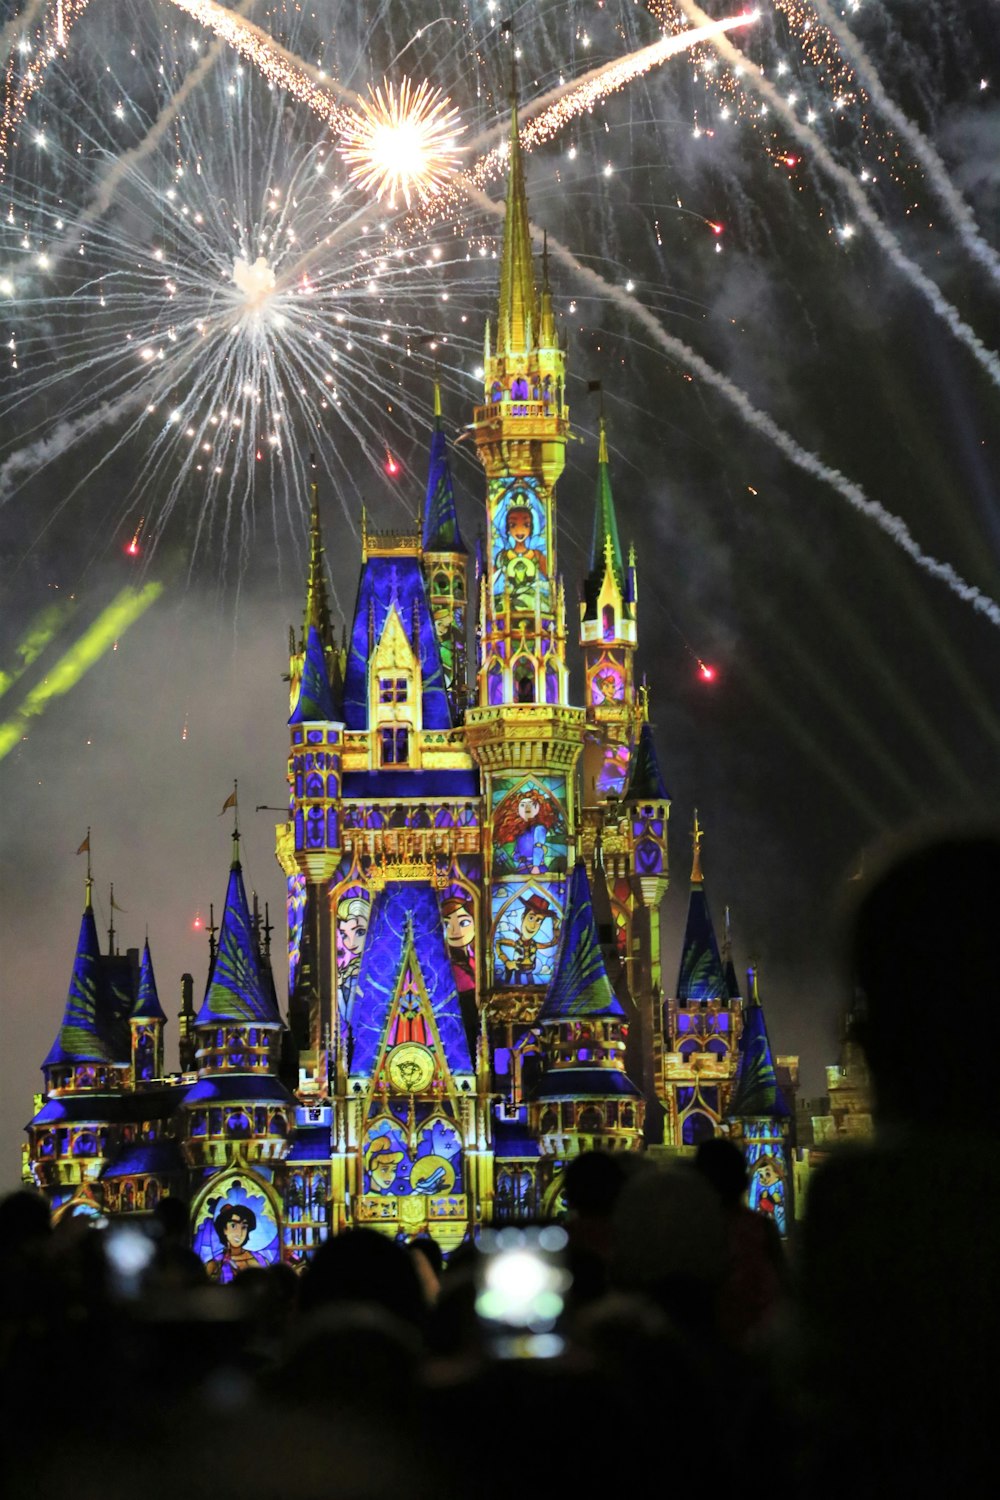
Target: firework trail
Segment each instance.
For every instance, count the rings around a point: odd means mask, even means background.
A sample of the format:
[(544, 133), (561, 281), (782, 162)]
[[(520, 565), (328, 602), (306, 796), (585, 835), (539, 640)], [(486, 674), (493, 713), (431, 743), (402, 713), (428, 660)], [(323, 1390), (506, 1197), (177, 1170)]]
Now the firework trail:
[[(853, 508), (875, 524), (926, 573), (944, 583), (950, 590), (1000, 629), (1000, 603), (960, 576), (953, 566), (926, 553), (912, 536), (905, 521), (865, 494), (861, 487), (803, 447), (770, 416), (755, 406), (745, 392), (679, 339), (666, 331), (652, 312), (591, 268), (582, 264), (571, 251), (548, 234), (549, 253), (572, 272), (577, 279), (611, 301), (642, 326), (665, 352), (678, 360), (718, 391), (748, 425), (771, 441), (796, 467), (836, 490)], [(481, 206), (501, 216), (504, 208), (477, 191), (476, 196)]]
[(316, 84), (314, 70), (307, 67), (302, 60), (291, 53), (260, 27), (213, 0), (168, 0), (176, 9), (188, 15), (227, 43), (255, 66), (262, 76), (308, 107), (338, 133), (350, 128), (354, 116), (333, 100), (332, 93), (336, 92), (356, 103), (358, 97), (332, 79), (325, 79), (322, 88)]
[[(536, 99), (519, 106), (519, 115), (522, 121), (519, 136), (523, 149), (528, 150), (553, 138), (574, 118), (583, 112), (592, 110), (597, 103), (675, 56), (730, 30), (754, 24), (759, 14), (753, 12), (706, 24), (662, 39), (625, 57), (595, 67), (583, 75), (558, 86)], [(472, 180), (479, 186), (504, 170), (507, 158), (506, 142), (496, 146), (476, 162), (471, 172)], [(501, 125), (486, 134), (487, 138), (507, 129)]]
[[(138, 166), (159, 147), (187, 101), (206, 79), (230, 44), (220, 37), (198, 63), (160, 113), (142, 141), (112, 160), (102, 176), (90, 201), (78, 215), (72, 227), (60, 242), (49, 251), (52, 267), (56, 269), (67, 254), (78, 247), (80, 233), (94, 224), (109, 211), (119, 187)], [(240, 0), (233, 13), (241, 17), (254, 5), (255, 0)], [(2, 498), (2, 479), (0, 479), (0, 498)]]
[(870, 98), (886, 118), (899, 137), (906, 142), (917, 159), (928, 181), (937, 193), (966, 249), (996, 280), (1000, 281), (1000, 256), (985, 239), (971, 210), (952, 180), (943, 161), (932, 144), (919, 128), (891, 99), (862, 43), (836, 15), (826, 0), (811, 0), (814, 11), (834, 37)]
[[(871, 207), (864, 193), (851, 173), (837, 162), (815, 131), (799, 119), (776, 87), (723, 35), (719, 33), (711, 43), (731, 66), (745, 74), (744, 86), (760, 93), (793, 133), (841, 188), (862, 221), (896, 268), (915, 290), (919, 292), (956, 337), (969, 351), (995, 384), (1000, 388), (1000, 359), (962, 318), (937, 285), (903, 250), (896, 236)], [(705, 24), (709, 19), (693, 0), (676, 0), (693, 23)]]

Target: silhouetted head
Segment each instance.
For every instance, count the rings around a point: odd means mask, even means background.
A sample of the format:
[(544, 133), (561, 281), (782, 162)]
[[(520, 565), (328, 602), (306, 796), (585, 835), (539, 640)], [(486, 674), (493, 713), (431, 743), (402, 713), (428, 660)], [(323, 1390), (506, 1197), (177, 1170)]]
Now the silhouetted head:
[(585, 1217), (607, 1217), (611, 1215), (624, 1185), (626, 1173), (618, 1157), (606, 1152), (590, 1151), (571, 1159), (565, 1170), (563, 1181), (563, 1194), (568, 1208)]
[(320, 1246), (303, 1273), (300, 1295), (300, 1307), (305, 1314), (328, 1304), (344, 1302), (374, 1304), (412, 1326), (421, 1327), (424, 1318), (425, 1299), (411, 1254), (406, 1249), (374, 1230), (354, 1229), (327, 1240)]
[(897, 851), (868, 881), (856, 906), (849, 946), (850, 976), (859, 994), (854, 1033), (866, 1054), (880, 1116), (896, 1121), (930, 1125), (945, 1122), (964, 1130), (997, 1132), (998, 1123), (988, 1091), (969, 1088), (966, 1068), (937, 1065), (942, 1026), (953, 1023), (970, 1035), (991, 1014), (998, 978), (997, 905), (1000, 892), (1000, 838), (988, 832), (953, 832)]
[(737, 1145), (726, 1137), (713, 1137), (699, 1143), (693, 1164), (695, 1169), (713, 1188), (726, 1208), (733, 1208), (738, 1205), (747, 1188), (749, 1179), (743, 1154)]

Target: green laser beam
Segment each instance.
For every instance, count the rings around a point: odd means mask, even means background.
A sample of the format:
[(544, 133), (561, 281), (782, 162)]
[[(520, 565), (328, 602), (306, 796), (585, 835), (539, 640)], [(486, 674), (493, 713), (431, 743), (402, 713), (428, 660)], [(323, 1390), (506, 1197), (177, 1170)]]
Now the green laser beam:
[(54, 665), (45, 679), (31, 690), (16, 711), (0, 727), (0, 761), (23, 739), (25, 730), (53, 701), (69, 692), (114, 643), (155, 601), (163, 591), (162, 583), (152, 582), (139, 589), (129, 586), (122, 590), (78, 640)]

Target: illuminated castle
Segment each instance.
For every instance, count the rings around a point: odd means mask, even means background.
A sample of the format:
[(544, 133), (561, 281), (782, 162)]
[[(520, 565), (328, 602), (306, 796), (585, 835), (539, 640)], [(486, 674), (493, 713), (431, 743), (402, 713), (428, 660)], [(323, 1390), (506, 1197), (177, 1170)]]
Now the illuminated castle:
[[(686, 1147), (728, 1125), (754, 1167), (753, 1201), (783, 1218), (789, 1119), (753, 983), (745, 1009), (726, 947), (720, 952), (705, 896), (697, 822), (688, 920), (676, 993), (663, 997), (659, 908), (667, 886), (668, 796), (634, 663), (638, 643), (636, 560), (621, 549), (602, 418), (592, 544), (578, 615), (587, 707), (573, 706), (566, 661), (567, 598), (557, 565), (555, 495), (569, 433), (564, 347), (557, 331), (545, 256), (537, 285), (514, 111), (497, 318), (485, 328), (483, 403), (475, 408), (471, 430), (486, 477), (487, 536), (483, 557), (471, 567), (458, 522), (438, 395), (420, 534), (376, 533), (363, 520), (360, 583), (346, 647), (338, 645), (328, 607), (317, 489), (314, 485), (304, 632), (292, 642), (288, 820), (277, 828), (277, 856), (288, 882), (288, 1023), (280, 1017), (271, 974), (268, 927), (247, 906), (237, 842), (204, 1001), (196, 1011), (188, 982), (180, 1022), (180, 1074), (164, 1072), (163, 1021), (149, 954), (102, 955), (88, 894), (64, 1022), (43, 1067), (47, 1094), (29, 1128), (31, 1172), (59, 1210), (143, 1213), (165, 1192), (190, 1200), (194, 1245), (219, 1280), (279, 1256), (298, 1264), (327, 1234), (366, 1224), (396, 1235), (432, 1234), (447, 1250), (483, 1224), (557, 1211), (564, 1163), (579, 1151)], [(476, 651), (466, 652), (472, 610)]]

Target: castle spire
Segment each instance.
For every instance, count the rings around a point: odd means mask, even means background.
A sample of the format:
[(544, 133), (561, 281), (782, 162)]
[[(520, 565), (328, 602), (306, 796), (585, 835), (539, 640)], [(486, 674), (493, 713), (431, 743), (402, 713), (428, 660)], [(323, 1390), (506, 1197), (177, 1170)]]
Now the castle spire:
[(42, 1068), (86, 1062), (127, 1062), (129, 1052), (127, 1030), (117, 1024), (120, 1019), (109, 999), (102, 971), (102, 959), (91, 895), (92, 879), (88, 876), (86, 902), (80, 928), (63, 1018), (58, 1035), (43, 1063)]
[(528, 207), (518, 126), (516, 63), (512, 61), (511, 108), (508, 175), (497, 325), (497, 346), (499, 351), (528, 350), (539, 330), (538, 301), (534, 278)]
[(692, 839), (692, 860), (691, 881), (692, 885), (703, 884), (704, 878), (701, 866), (701, 845), (703, 837), (703, 830), (699, 821), (697, 809), (695, 809), (693, 818)]
[(289, 724), (335, 721), (339, 719), (331, 679), (331, 665), (336, 672), (337, 657), (327, 596), (324, 559), (319, 510), (318, 484), (315, 478), (316, 457), (312, 457), (313, 477), (311, 485), (310, 556), (305, 609), (302, 663), (297, 693), (289, 720)]
[(442, 427), (442, 419), (440, 383), (434, 380), (434, 424), (431, 439), (428, 476), (422, 523), (422, 546), (424, 553), (465, 554), (467, 550), (460, 534), (446, 436)]
[(584, 862), (580, 859), (574, 866), (567, 893), (565, 916), (552, 980), (538, 1019), (540, 1023), (571, 1020), (583, 1016), (606, 1016), (624, 1019), (624, 1011), (611, 986), (599, 941), (590, 886)]
[(729, 990), (721, 954), (709, 908), (700, 856), (702, 830), (696, 812), (693, 825), (694, 845), (689, 903), (676, 995), (681, 1003), (712, 1001), (721, 1001), (728, 1004)]
[(166, 1016), (159, 999), (147, 936), (144, 946), (140, 967), (139, 982), (136, 1001), (131, 1013), (130, 1020), (166, 1021)]
[(779, 1082), (759, 996), (756, 966), (752, 964), (747, 971), (748, 993), (735, 1082), (732, 1096), (727, 1112), (728, 1118), (784, 1120), (789, 1117), (790, 1111)]
[(230, 871), (223, 917), (203, 1002), (194, 1023), (198, 1027), (210, 1024), (237, 1022), (278, 1023), (280, 1018), (262, 980), (251, 918), (239, 858), (238, 831), (233, 832), (234, 856)]

